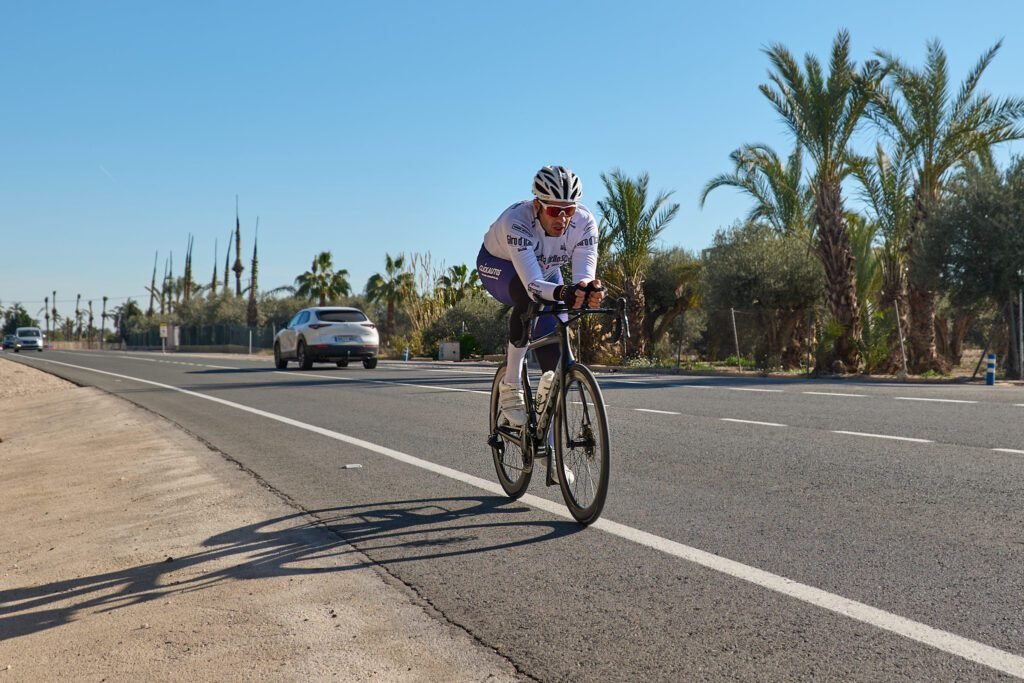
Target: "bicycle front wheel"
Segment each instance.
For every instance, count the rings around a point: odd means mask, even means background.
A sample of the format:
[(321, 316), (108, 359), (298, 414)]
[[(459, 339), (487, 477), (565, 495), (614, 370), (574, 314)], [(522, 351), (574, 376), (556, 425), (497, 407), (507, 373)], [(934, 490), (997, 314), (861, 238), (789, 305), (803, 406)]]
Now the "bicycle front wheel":
[(605, 406), (597, 381), (589, 369), (576, 363), (566, 374), (566, 383), (561, 395), (561, 404), (556, 414), (556, 437), (555, 442), (559, 482), (564, 499), (573, 517), (582, 524), (590, 524), (598, 518), (603, 508), (607, 494), (609, 479), (609, 436)]
[(506, 366), (502, 365), (497, 371), (493, 380), (490, 401), (490, 431), (489, 442), (499, 483), (507, 495), (514, 499), (521, 497), (529, 485), (532, 475), (532, 467), (527, 465), (528, 454), (523, 451), (522, 429), (512, 428), (501, 418), (499, 402), (499, 383), (504, 377)]

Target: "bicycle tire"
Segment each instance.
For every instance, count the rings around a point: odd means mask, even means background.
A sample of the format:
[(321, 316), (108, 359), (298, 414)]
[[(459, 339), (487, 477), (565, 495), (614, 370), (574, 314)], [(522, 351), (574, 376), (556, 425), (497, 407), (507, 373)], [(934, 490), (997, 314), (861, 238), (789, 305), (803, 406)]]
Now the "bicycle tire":
[[(609, 480), (610, 450), (607, 414), (599, 385), (589, 369), (576, 363), (566, 374), (566, 381), (560, 392), (560, 403), (557, 409), (555, 426), (556, 432), (555, 445), (559, 484), (566, 504), (571, 514), (580, 524), (587, 525), (597, 520), (605, 504)], [(565, 475), (566, 471), (573, 473), (571, 478)]]
[(498, 429), (499, 411), (499, 382), (504, 378), (505, 368), (504, 364), (497, 369), (492, 385), (490, 400), (490, 433), (495, 441), (491, 446), (493, 459), (499, 483), (507, 495), (513, 499), (518, 499), (525, 493), (532, 477), (532, 468), (527, 472), (525, 468), (525, 456), (521, 444), (502, 434)]

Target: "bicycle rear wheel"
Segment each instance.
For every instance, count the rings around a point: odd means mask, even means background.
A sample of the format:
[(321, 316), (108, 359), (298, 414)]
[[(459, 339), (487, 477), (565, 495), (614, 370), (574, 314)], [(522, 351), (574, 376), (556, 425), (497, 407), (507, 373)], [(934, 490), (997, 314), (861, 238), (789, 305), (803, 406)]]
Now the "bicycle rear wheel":
[[(582, 524), (590, 524), (598, 518), (603, 508), (607, 494), (609, 479), (609, 436), (606, 411), (598, 383), (588, 368), (577, 363), (566, 374), (566, 384), (561, 394), (561, 403), (556, 413), (556, 431), (555, 446), (560, 486), (566, 504), (574, 518)], [(566, 476), (567, 470), (573, 476)]]
[(506, 494), (515, 500), (521, 497), (529, 485), (532, 475), (532, 467), (527, 467), (527, 454), (523, 450), (522, 430), (499, 423), (500, 415), (498, 386), (504, 377), (505, 365), (501, 365), (496, 372), (492, 385), (490, 400), (490, 436), (488, 441), (491, 446), (493, 458), (499, 482)]

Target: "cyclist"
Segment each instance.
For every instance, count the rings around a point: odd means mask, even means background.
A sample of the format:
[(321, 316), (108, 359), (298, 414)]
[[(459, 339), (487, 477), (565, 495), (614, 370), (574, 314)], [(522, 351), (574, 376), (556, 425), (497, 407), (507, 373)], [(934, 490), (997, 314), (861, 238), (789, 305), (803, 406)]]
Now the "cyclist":
[[(478, 275), (485, 289), (500, 302), (513, 307), (510, 318), (505, 378), (499, 385), (499, 402), (503, 414), (510, 424), (521, 427), (526, 421), (525, 404), (520, 371), (528, 349), (518, 345), (523, 337), (522, 317), (532, 300), (566, 303), (575, 308), (600, 306), (604, 296), (600, 281), (595, 279), (598, 253), (598, 227), (591, 211), (578, 202), (582, 196), (582, 183), (572, 171), (562, 166), (544, 166), (534, 177), (532, 192), (535, 198), (518, 202), (506, 209), (486, 232), (477, 262)], [(553, 371), (559, 361), (557, 346), (546, 346), (535, 350), (542, 371)], [(538, 319), (536, 337), (554, 330), (555, 323), (550, 315)], [(570, 263), (574, 285), (564, 285), (560, 267)]]

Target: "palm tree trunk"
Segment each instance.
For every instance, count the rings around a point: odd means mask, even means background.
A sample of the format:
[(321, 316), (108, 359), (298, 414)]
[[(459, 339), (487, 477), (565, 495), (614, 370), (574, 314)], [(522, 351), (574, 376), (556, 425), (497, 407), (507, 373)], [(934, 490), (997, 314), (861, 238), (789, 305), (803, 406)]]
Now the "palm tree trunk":
[[(943, 372), (945, 367), (938, 353), (935, 331), (936, 293), (924, 283), (934, 280), (927, 271), (930, 266), (923, 261), (911, 258), (909, 264), (910, 274), (909, 278), (910, 340), (912, 364), (912, 372), (920, 374), (929, 371)], [(929, 216), (928, 207), (919, 189), (915, 194), (915, 204), (913, 222), (915, 237), (920, 239)]]
[(862, 326), (857, 299), (854, 260), (847, 230), (839, 184), (823, 183), (819, 185), (815, 211), (815, 221), (818, 228), (818, 254), (824, 268), (826, 280), (826, 294), (830, 311), (835, 319), (843, 327), (843, 333), (836, 341), (835, 352), (836, 358), (844, 363), (848, 370), (855, 370), (859, 367), (860, 355), (858, 344), (862, 336)]
[(390, 300), (387, 302), (386, 321), (386, 341), (390, 342), (394, 327), (395, 321), (395, 302)]
[(904, 337), (909, 331), (909, 308), (906, 284), (901, 264), (898, 259), (887, 260), (884, 269), (884, 280), (881, 293), (882, 307), (893, 306), (897, 317), (897, 324), (890, 333), (889, 342), (890, 356), (879, 366), (878, 370), (884, 373), (895, 374), (903, 371), (904, 367), (903, 356), (905, 348)]
[(909, 287), (910, 293), (909, 302), (910, 312), (910, 339), (912, 363), (912, 372), (917, 373), (923, 373), (931, 370), (942, 372), (944, 368), (938, 353), (935, 330), (935, 316), (936, 310), (935, 293), (911, 282)]
[(643, 289), (643, 275), (638, 273), (624, 278), (624, 286), (627, 303), (627, 312), (632, 333), (626, 345), (626, 358), (640, 358), (648, 356), (647, 340), (644, 329), (645, 305), (645, 297)]

